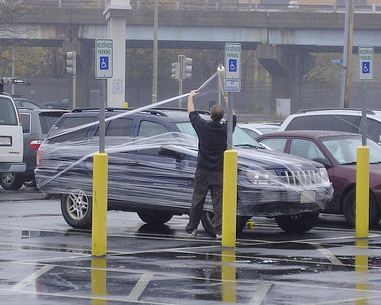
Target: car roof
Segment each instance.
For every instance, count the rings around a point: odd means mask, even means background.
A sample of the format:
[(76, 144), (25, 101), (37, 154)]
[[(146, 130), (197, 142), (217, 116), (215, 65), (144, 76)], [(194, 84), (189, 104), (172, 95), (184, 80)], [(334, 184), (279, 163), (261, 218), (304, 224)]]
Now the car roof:
[[(344, 108), (338, 109), (340, 108), (325, 109), (317, 108), (315, 109), (304, 109), (297, 111), (298, 112), (294, 114), (291, 116), (307, 115), (328, 114), (333, 114), (352, 115), (362, 115), (362, 109), (356, 108)], [(368, 115), (375, 115), (380, 116), (381, 112), (381, 110), (377, 109), (368, 109), (367, 112)]]
[[(152, 116), (165, 117), (169, 121), (174, 123), (183, 122), (189, 122), (189, 115), (186, 109), (170, 108), (152, 108), (135, 114), (138, 115), (143, 115)], [(81, 116), (85, 115), (98, 114), (99, 110), (98, 108), (79, 108), (71, 111), (70, 115)], [(106, 117), (137, 109), (135, 108), (114, 108), (106, 107), (105, 112)], [(204, 119), (209, 118), (209, 112), (207, 111), (197, 110)]]
[(20, 107), (22, 108), (18, 108), (20, 113), (36, 113), (43, 114), (56, 113), (60, 113), (62, 114), (70, 112), (68, 110), (58, 109), (45, 109), (41, 108), (37, 109), (25, 108)]
[(360, 134), (345, 132), (339, 131), (317, 130), (292, 130), (288, 131), (282, 131), (269, 133), (258, 136), (256, 139), (269, 137), (280, 136), (304, 136), (312, 138), (328, 137), (330, 136), (334, 137), (335, 136), (354, 136), (358, 137), (362, 136)]

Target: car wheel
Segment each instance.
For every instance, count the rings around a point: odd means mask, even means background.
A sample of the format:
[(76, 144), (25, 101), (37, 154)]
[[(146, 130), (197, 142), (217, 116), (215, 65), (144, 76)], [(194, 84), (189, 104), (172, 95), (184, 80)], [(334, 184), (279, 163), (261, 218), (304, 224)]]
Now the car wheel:
[(276, 216), (275, 219), (276, 222), (281, 229), (288, 233), (303, 233), (308, 231), (312, 229), (317, 223), (319, 219), (319, 213), (304, 213), (306, 214), (294, 215), (288, 215)]
[(9, 172), (11, 173), (2, 173), (1, 176), (0, 183), (2, 187), (6, 190), (17, 190), (21, 188), (25, 180), (24, 175), (21, 173), (13, 173)]
[(91, 228), (92, 222), (92, 201), (91, 197), (87, 196), (85, 192), (81, 190), (75, 190), (67, 194), (61, 195), (61, 210), (64, 218), (67, 223), (74, 228), (86, 229)]
[(170, 220), (173, 216), (173, 214), (165, 211), (139, 211), (137, 213), (141, 220), (150, 225), (162, 225)]
[[(355, 226), (356, 218), (356, 189), (353, 189), (347, 193), (344, 199), (343, 206), (343, 213), (348, 223), (353, 227)], [(371, 227), (376, 226), (380, 219), (380, 214), (377, 205), (377, 203), (373, 195), (370, 192), (369, 197), (369, 226)]]
[[(214, 223), (215, 225), (215, 216), (213, 212), (211, 211), (204, 211), (201, 218), (201, 222), (203, 226), (205, 231), (212, 236), (215, 236)], [(243, 216), (237, 216), (236, 225), (236, 234), (237, 236), (242, 233), (242, 232), (245, 227), (247, 222), (250, 218), (251, 217)]]

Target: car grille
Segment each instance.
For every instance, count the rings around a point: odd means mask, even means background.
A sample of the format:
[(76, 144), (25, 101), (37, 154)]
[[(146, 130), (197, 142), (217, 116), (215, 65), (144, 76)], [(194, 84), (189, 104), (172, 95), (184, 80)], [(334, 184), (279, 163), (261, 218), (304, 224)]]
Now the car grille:
[(287, 170), (286, 171), (282, 171), (281, 170), (280, 175), (285, 183), (293, 185), (308, 185), (319, 184), (322, 182), (322, 178), (320, 173), (319, 170), (297, 170), (293, 171)]

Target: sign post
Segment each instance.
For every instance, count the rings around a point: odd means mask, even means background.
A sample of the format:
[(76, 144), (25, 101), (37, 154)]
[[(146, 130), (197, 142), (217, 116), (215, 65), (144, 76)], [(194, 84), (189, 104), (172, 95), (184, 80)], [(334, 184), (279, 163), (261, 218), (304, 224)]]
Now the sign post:
[(363, 47), (360, 46), (358, 50), (359, 64), (359, 79), (362, 83), (362, 139), (362, 146), (357, 148), (357, 162), (356, 185), (356, 238), (367, 238), (369, 231), (369, 147), (367, 147), (367, 130), (366, 93), (365, 81), (373, 80), (373, 60), (374, 48), (369, 46)]
[[(108, 181), (108, 156), (105, 152), (105, 124), (106, 84), (104, 84), (100, 101), (99, 110), (99, 153), (94, 154), (93, 163), (93, 191), (92, 214), (92, 255), (98, 256), (102, 256), (106, 255), (107, 247), (107, 205), (108, 191), (107, 187)], [(113, 74), (113, 41), (110, 39), (96, 39), (95, 46), (96, 63), (95, 72), (96, 79), (103, 79), (112, 78)]]
[(225, 87), (225, 91), (228, 92), (228, 114), (227, 137), (227, 149), (224, 154), (223, 187), (223, 208), (222, 231), (222, 246), (229, 247), (235, 247), (236, 243), (237, 199), (237, 161), (238, 159), (237, 152), (232, 149), (233, 145), (232, 139), (233, 127), (233, 99), (232, 92), (239, 92), (241, 88), (241, 83), (240, 79), (241, 75), (241, 43), (225, 43), (225, 83), (223, 84)]

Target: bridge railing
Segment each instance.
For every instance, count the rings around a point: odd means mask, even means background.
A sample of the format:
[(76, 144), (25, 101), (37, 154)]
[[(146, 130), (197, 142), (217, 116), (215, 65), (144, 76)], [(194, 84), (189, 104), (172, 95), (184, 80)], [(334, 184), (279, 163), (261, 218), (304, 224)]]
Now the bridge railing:
[[(296, 1), (291, 1), (292, 4), (274, 4), (252, 3), (253, 1), (249, 0), (245, 3), (236, 3), (232, 4), (231, 1), (217, 0), (215, 1), (211, 0), (207, 1), (203, 0), (158, 0), (159, 9), (188, 10), (221, 10), (244, 11), (282, 10), (289, 11), (300, 11), (345, 12), (345, 6), (331, 5), (298, 5)], [(2, 0), (6, 2), (16, 1), (23, 2), (29, 5), (43, 6), (66, 7), (97, 8), (105, 8), (105, 0)], [(133, 9), (153, 9), (155, 0), (130, 0)], [(381, 7), (373, 4), (371, 5), (355, 6), (355, 12), (365, 11), (372, 12), (381, 12)]]

